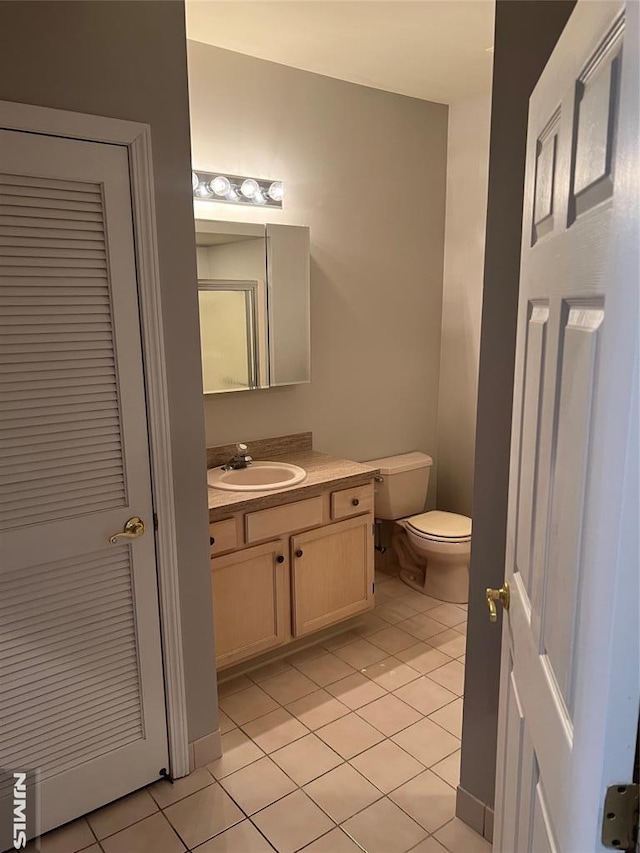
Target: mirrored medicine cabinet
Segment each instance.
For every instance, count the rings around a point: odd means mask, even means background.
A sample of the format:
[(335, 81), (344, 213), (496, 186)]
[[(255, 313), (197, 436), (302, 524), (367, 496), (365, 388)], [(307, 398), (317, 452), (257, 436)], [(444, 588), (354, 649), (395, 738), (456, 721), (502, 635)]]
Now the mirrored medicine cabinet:
[(196, 235), (203, 384), (204, 394), (247, 390), (310, 382), (310, 361), (309, 228), (301, 226), (244, 223), (196, 219)]

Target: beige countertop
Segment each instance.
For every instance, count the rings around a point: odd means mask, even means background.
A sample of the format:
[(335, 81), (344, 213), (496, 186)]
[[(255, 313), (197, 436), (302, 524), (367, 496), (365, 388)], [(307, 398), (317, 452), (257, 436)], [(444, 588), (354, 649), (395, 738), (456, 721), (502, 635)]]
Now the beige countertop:
[(334, 457), (312, 450), (306, 450), (269, 456), (269, 461), (282, 461), (301, 466), (306, 472), (306, 478), (301, 482), (293, 486), (265, 491), (239, 492), (217, 489), (212, 487), (208, 487), (208, 504), (211, 521), (218, 520), (232, 512), (260, 509), (313, 496), (323, 491), (328, 484), (346, 488), (368, 482), (379, 470), (367, 464)]

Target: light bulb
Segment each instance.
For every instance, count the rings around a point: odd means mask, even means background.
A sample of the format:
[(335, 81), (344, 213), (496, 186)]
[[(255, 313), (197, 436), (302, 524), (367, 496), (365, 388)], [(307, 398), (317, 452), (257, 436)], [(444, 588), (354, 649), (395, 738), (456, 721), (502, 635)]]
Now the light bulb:
[(194, 192), (197, 190), (199, 183), (199, 178), (196, 172), (192, 170), (192, 189)]
[(228, 193), (227, 198), (227, 199), (232, 201), (236, 201), (239, 199), (239, 195), (234, 187), (231, 187)]
[(204, 184), (200, 184), (196, 192), (199, 196), (204, 197), (208, 197), (212, 194), (211, 193), (210, 189)]
[(218, 196), (226, 196), (229, 192), (231, 188), (231, 184), (229, 180), (226, 176), (217, 176), (210, 182), (209, 186), (213, 193)]
[(258, 190), (258, 191), (254, 197), (253, 197), (252, 201), (257, 204), (260, 205), (266, 204), (266, 199), (262, 191)]
[(282, 182), (276, 181), (271, 183), (268, 190), (268, 195), (273, 201), (280, 202), (284, 199), (284, 188)]
[(259, 185), (256, 180), (252, 179), (245, 179), (240, 188), (241, 193), (245, 198), (252, 199), (260, 190)]

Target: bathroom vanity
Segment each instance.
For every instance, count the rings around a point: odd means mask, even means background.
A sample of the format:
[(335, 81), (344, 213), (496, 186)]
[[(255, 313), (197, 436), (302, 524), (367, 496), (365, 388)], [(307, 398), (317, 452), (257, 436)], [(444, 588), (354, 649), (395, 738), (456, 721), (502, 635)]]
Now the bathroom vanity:
[(221, 670), (336, 624), (373, 608), (374, 549), (373, 544), (374, 467), (313, 452), (309, 447), (281, 454), (279, 459), (304, 467), (307, 476), (301, 483), (282, 489), (247, 493), (209, 489), (211, 568), (217, 666)]

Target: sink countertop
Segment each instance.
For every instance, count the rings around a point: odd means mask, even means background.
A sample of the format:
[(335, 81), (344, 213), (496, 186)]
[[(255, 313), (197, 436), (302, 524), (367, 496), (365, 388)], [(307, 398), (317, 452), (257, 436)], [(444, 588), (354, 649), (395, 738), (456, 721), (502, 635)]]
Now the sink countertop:
[[(223, 490), (208, 487), (208, 504), (211, 522), (227, 516), (231, 512), (261, 509), (314, 496), (320, 493), (330, 484), (345, 488), (366, 482), (378, 473), (378, 469), (364, 463), (360, 463), (335, 457), (315, 451), (309, 450), (271, 456), (265, 461), (284, 462), (301, 466), (306, 472), (305, 480), (295, 485), (276, 489), (246, 492)], [(286, 496), (290, 496), (289, 500), (282, 500)]]

